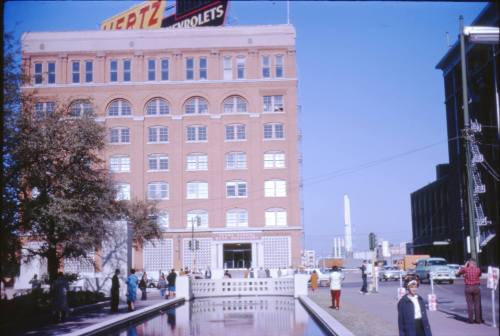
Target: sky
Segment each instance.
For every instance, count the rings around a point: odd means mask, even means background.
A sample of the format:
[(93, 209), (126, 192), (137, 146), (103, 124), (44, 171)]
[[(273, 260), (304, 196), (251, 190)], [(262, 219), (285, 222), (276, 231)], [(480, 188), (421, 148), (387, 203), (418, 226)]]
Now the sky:
[[(435, 66), (448, 50), (447, 33), (452, 44), (458, 39), (459, 16), (463, 14), (465, 25), (470, 24), (487, 3), (427, 2), (354, 2), (290, 1), (290, 23), (295, 26), (299, 91), (300, 116), (303, 190), (302, 195), (305, 247), (325, 256), (331, 254), (333, 237), (343, 235), (343, 196), (348, 193), (350, 200), (354, 251), (367, 250), (369, 233), (374, 232), (379, 240), (383, 239), (393, 243), (412, 241), (410, 193), (435, 180), (435, 165), (448, 162), (443, 76)], [(66, 31), (99, 29), (100, 22), (143, 1), (11, 1), (4, 3), (4, 31), (14, 31), (16, 36), (28, 31)], [(230, 1), (227, 26), (281, 24), (287, 22), (287, 4), (283, 1)]]

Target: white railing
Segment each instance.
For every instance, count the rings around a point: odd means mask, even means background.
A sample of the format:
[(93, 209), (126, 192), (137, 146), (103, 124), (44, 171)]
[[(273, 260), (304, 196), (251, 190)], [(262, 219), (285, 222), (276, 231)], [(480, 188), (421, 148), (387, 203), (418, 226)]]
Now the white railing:
[(295, 286), (293, 277), (288, 277), (286, 278), (248, 278), (226, 279), (196, 279), (192, 281), (192, 293), (195, 298), (208, 297), (235, 296), (258, 296), (262, 295), (279, 296), (294, 296)]

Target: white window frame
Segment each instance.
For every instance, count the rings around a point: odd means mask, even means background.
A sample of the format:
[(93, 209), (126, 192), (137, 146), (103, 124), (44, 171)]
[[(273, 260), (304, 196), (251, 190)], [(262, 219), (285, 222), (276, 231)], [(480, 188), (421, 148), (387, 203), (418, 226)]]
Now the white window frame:
[[(186, 126), (186, 142), (190, 143), (201, 142), (206, 142), (208, 141), (208, 137), (207, 126), (203, 125), (188, 125), (190, 126)], [(191, 134), (192, 132), (190, 131), (194, 131), (194, 139), (190, 139)], [(200, 138), (203, 133), (204, 135), (204, 139)], [(203, 132), (200, 130), (204, 129), (204, 131)]]
[[(160, 126), (154, 126), (148, 127), (148, 136), (147, 143), (150, 144), (168, 143), (168, 127), (159, 125)], [(154, 139), (152, 139), (152, 136), (154, 132)], [(164, 139), (161, 139), (163, 135)]]
[[(47, 80), (47, 84), (56, 84), (56, 68), (57, 66), (55, 61), (48, 61), (47, 64), (47, 74), (48, 72)], [(51, 71), (51, 63), (53, 66), (53, 71)]]
[[(162, 58), (160, 61), (160, 71), (161, 69), (160, 77), (161, 75), (160, 79), (163, 81), (165, 81), (169, 80), (169, 67), (170, 63), (169, 58)], [(166, 63), (166, 67), (164, 66)]]
[(239, 209), (231, 209), (226, 212), (226, 227), (248, 227), (248, 211), (245, 209), (241, 209), (237, 208)]
[(147, 188), (147, 195), (149, 200), (168, 200), (169, 198), (169, 185), (167, 182), (161, 181), (154, 181), (156, 182), (152, 182), (148, 183)]
[[(150, 59), (147, 59), (147, 81), (156, 81), (156, 59), (152, 58), (148, 58)], [(152, 68), (151, 66), (152, 64)]]
[[(106, 115), (109, 117), (132, 116), (132, 107), (130, 103), (130, 102), (125, 99), (119, 98), (120, 99), (115, 99), (108, 104), (106, 111)], [(117, 114), (110, 114), (111, 107), (112, 108), (114, 108), (114, 104), (118, 104), (117, 107)]]
[(126, 155), (111, 155), (110, 158), (109, 162), (110, 166), (110, 171), (114, 173), (129, 173), (130, 171), (130, 156)]
[[(169, 169), (169, 158), (167, 154), (151, 154), (149, 155), (148, 156), (148, 171), (152, 172), (155, 171), (168, 171)], [(154, 162), (156, 167), (152, 167), (151, 163)], [(166, 162), (166, 168), (161, 166), (163, 165), (164, 166)]]
[(204, 153), (191, 153), (186, 156), (186, 171), (204, 171), (208, 170), (208, 155)]
[(186, 199), (208, 199), (208, 182), (200, 181), (191, 181), (186, 183)]
[(262, 73), (261, 71), (262, 78), (270, 78), (271, 76), (271, 57), (268, 55), (262, 55), (261, 58), (261, 63)]
[[(275, 112), (283, 112), (284, 110), (284, 96), (282, 95), (271, 95), (269, 96), (263, 96), (263, 111), (268, 113)], [(281, 99), (281, 103), (279, 102)]]
[(225, 169), (228, 170), (238, 170), (247, 169), (248, 162), (247, 161), (247, 156), (245, 152), (237, 151), (233, 151), (225, 154)]
[[(131, 137), (130, 128), (126, 127), (114, 127), (110, 129), (110, 134), (109, 143), (112, 144), (130, 144), (131, 142)], [(118, 137), (118, 141), (114, 142), (112, 142), (113, 136), (112, 132), (114, 131), (118, 132), (117, 137)], [(128, 141), (124, 141), (124, 137), (128, 137)], [(124, 135), (124, 133), (129, 133), (126, 135)]]
[[(207, 228), (209, 227), (208, 218), (208, 212), (204, 210), (192, 210), (186, 213), (186, 226), (188, 229), (192, 229), (194, 223), (196, 223), (194, 226), (194, 230), (198, 229), (199, 228)], [(198, 224), (196, 218), (199, 217), (200, 219), (199, 224), (201, 225), (196, 225)]]
[(246, 77), (246, 57), (244, 56), (238, 56), (236, 59), (237, 77), (237, 79), (245, 79)]
[(225, 99), (223, 103), (223, 107), (224, 113), (246, 113), (248, 110), (248, 102), (244, 98), (240, 96), (235, 95), (229, 97)]
[(116, 197), (115, 199), (119, 201), (120, 200), (130, 200), (130, 184), (128, 183), (116, 183), (115, 186), (116, 193)]
[[(286, 156), (284, 151), (268, 151), (266, 152), (265, 152), (263, 157), (264, 165), (264, 169), (279, 169), (286, 168)], [(282, 159), (278, 157), (278, 156), (282, 156)]]
[[(195, 80), (194, 73), (195, 75), (195, 64), (194, 57), (186, 57), (185, 60), (185, 79), (189, 81)], [(191, 66), (189, 66), (190, 64), (191, 62)]]
[[(284, 124), (282, 123), (268, 123), (264, 124), (264, 140), (280, 140), (285, 139), (284, 128)], [(277, 136), (280, 134), (277, 130), (278, 126), (282, 127), (281, 128), (281, 136)], [(269, 133), (266, 128), (269, 128), (267, 127), (271, 127), (271, 135), (269, 138)]]
[(158, 97), (151, 99), (147, 102), (145, 110), (145, 114), (149, 116), (163, 115), (167, 115), (170, 114), (170, 107), (168, 101), (162, 98)]
[[(186, 102), (185, 101), (183, 112), (184, 110), (184, 114), (190, 115), (203, 114), (207, 114), (209, 110), (208, 107), (208, 102), (205, 98), (197, 96), (189, 98)], [(188, 106), (192, 111), (193, 112), (188, 112)]]
[(276, 179), (271, 179), (273, 180), (268, 180), (264, 181), (264, 197), (286, 197), (287, 195), (287, 185), (286, 180)]
[[(41, 62), (35, 62), (34, 65), (34, 84), (37, 85), (42, 85), (43, 83), (43, 63)], [(39, 69), (36, 68), (40, 67), (39, 68)]]
[(288, 226), (287, 219), (287, 213), (285, 209), (279, 208), (271, 208), (265, 210), (265, 226), (270, 227), (283, 227)]
[(280, 55), (275, 55), (275, 60), (274, 64), (275, 70), (275, 78), (283, 78), (284, 76), (284, 55), (278, 54)]
[[(198, 67), (199, 80), (207, 80), (208, 78), (208, 62), (207, 57), (200, 57), (199, 60), (199, 69)], [(203, 67), (202, 64), (202, 60), (204, 60), (205, 65)]]
[[(71, 67), (72, 79), (71, 83), (74, 84), (78, 84), (81, 82), (81, 78), (80, 73), (81, 72), (80, 65), (80, 61), (78, 60), (72, 60), (71, 63)], [(77, 69), (75, 69), (75, 65), (77, 65)]]
[(109, 63), (109, 81), (112, 82), (118, 82), (118, 60), (116, 59), (111, 59)]
[(223, 59), (223, 79), (226, 80), (232, 80), (233, 78), (232, 61), (232, 57), (230, 56), (224, 56)]
[(229, 125), (225, 125), (225, 141), (245, 141), (247, 140), (246, 133), (246, 125), (244, 124), (227, 124)]
[[(93, 81), (93, 60), (86, 60), (84, 61), (85, 79), (85, 83), (92, 83)], [(90, 68), (89, 70), (89, 66), (90, 64)]]
[[(131, 82), (132, 80), (132, 60), (130, 59), (125, 59), (122, 61), (123, 77), (123, 82)], [(126, 65), (128, 62), (128, 70), (126, 66)]]
[(158, 225), (160, 229), (160, 231), (164, 232), (168, 230), (169, 226), (169, 213), (165, 211), (161, 211), (157, 214), (157, 218), (156, 220)]
[(76, 100), (71, 103), (69, 109), (71, 118), (72, 117), (90, 116), (94, 113), (92, 104), (88, 101), (84, 100)]
[(55, 109), (55, 102), (36, 102), (34, 105), (34, 110), (35, 116), (39, 118), (44, 117), (51, 114)]
[[(248, 196), (248, 185), (246, 181), (236, 180), (234, 181), (227, 181), (226, 184), (226, 198), (247, 198)], [(239, 188), (244, 185), (244, 192)], [(232, 189), (234, 190), (234, 194), (233, 195), (233, 191), (229, 191)]]

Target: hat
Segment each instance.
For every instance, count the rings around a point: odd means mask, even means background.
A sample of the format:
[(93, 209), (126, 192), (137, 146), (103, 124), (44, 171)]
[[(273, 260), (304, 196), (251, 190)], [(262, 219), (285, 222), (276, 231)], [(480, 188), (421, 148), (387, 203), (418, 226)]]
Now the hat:
[(418, 282), (416, 280), (412, 280), (408, 282), (407, 287), (413, 286), (415, 286), (413, 285), (418, 286)]

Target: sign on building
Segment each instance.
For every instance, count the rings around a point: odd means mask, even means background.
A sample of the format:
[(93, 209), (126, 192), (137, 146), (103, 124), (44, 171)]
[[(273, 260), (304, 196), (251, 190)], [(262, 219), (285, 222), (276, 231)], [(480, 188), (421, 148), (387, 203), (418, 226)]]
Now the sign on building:
[(154, 1), (147, 1), (131, 8), (106, 20), (101, 23), (101, 29), (106, 30), (139, 29), (172, 28), (185, 28), (205, 26), (220, 26), (224, 24), (227, 11), (228, 0), (177, 0), (174, 5), (172, 1), (158, 0)]

